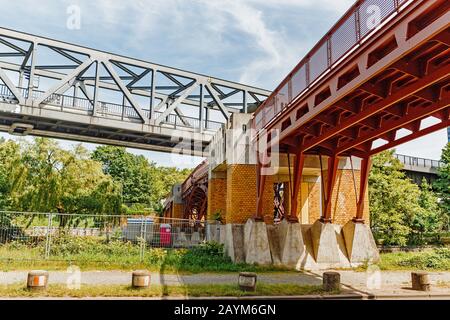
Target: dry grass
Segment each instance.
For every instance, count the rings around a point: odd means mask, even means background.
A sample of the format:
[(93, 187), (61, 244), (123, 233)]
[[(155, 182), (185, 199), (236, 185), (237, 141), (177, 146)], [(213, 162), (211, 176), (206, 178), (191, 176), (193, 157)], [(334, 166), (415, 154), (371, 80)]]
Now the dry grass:
[[(46, 291), (30, 291), (22, 284), (17, 284), (0, 287), (0, 297), (76, 297), (78, 298), (87, 297), (160, 297), (167, 296), (185, 298), (183, 297), (196, 297), (231, 296), (235, 297), (246, 296), (284, 296), (322, 294), (324, 293), (320, 286), (303, 286), (287, 284), (269, 284), (259, 283), (255, 292), (248, 292), (240, 290), (237, 285), (230, 284), (216, 285), (207, 285), (154, 286), (146, 289), (135, 289), (129, 286), (123, 285), (83, 285), (78, 289), (69, 289), (64, 285), (49, 285)], [(338, 295), (338, 292), (333, 293)]]

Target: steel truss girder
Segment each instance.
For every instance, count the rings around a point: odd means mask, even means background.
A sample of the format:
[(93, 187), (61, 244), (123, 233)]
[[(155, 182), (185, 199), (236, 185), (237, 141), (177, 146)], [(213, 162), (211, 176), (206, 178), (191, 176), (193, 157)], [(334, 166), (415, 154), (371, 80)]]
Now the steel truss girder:
[[(29, 75), (30, 90), (37, 90), (31, 85), (36, 76), (59, 80), (56, 85), (37, 98), (30, 93), (30, 98), (25, 100), (20, 97), (19, 90), (10, 89), (21, 105), (42, 107), (48, 99), (52, 99), (53, 95), (62, 92), (76, 84), (83, 84), (82, 90), (94, 108), (93, 116), (99, 116), (96, 112), (97, 95), (98, 89), (106, 89), (121, 92), (144, 124), (159, 125), (169, 113), (180, 118), (181, 122), (188, 127), (189, 123), (185, 118), (183, 109), (185, 105), (193, 107), (219, 110), (227, 120), (231, 112), (246, 112), (247, 106), (250, 102), (236, 95), (240, 94), (254, 96), (257, 103), (263, 97), (267, 97), (271, 92), (258, 88), (182, 70), (127, 57), (33, 35), (3, 28), (0, 28), (0, 42), (14, 51), (4, 55), (24, 56), (23, 61), (18, 64), (2, 61), (0, 56), (0, 68)], [(46, 47), (56, 54), (67, 59), (71, 63), (55, 65), (38, 65), (40, 52), (37, 47)], [(95, 78), (83, 73), (94, 63), (103, 65), (108, 76), (98, 76), (98, 67)], [(154, 117), (154, 99), (166, 102), (162, 106), (166, 106), (162, 116)], [(196, 86), (201, 85), (208, 90), (209, 95), (203, 95), (192, 94), (194, 82)], [(134, 99), (134, 95), (147, 97), (151, 100), (149, 105), (143, 106)], [(170, 86), (157, 84), (162, 80), (156, 78), (154, 74), (158, 74), (175, 85)], [(23, 44), (28, 44), (28, 48), (24, 49), (8, 41), (9, 39), (18, 40)], [(198, 119), (200, 123), (200, 132), (207, 127), (207, 119)], [(153, 79), (147, 84), (139, 85), (150, 72)], [(87, 87), (93, 88), (95, 97), (88, 97)], [(150, 109), (149, 116), (144, 115), (143, 109)], [(10, 88), (10, 81), (3, 81)], [(227, 103), (227, 98), (235, 100)], [(228, 93), (221, 88), (230, 89)], [(70, 70), (68, 73), (57, 71)], [(114, 69), (120, 70), (121, 75)], [(196, 112), (198, 117), (201, 112)], [(4, 72), (0, 76), (5, 77)]]

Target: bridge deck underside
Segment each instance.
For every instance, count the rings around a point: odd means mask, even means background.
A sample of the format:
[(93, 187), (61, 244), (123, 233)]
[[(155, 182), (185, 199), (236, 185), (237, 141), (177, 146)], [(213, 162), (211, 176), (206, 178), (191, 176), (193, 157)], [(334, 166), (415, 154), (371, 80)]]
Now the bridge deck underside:
[(179, 130), (178, 133), (170, 126), (143, 126), (137, 123), (124, 125), (124, 122), (105, 119), (98, 121), (93, 121), (89, 115), (72, 114), (58, 111), (41, 109), (39, 111), (39, 115), (33, 115), (33, 112), (28, 113), (24, 112), (15, 113), (10, 111), (17, 107), (8, 104), (0, 103), (0, 131), (13, 133), (14, 125), (20, 124), (19, 127), (25, 124), (32, 126), (32, 135), (36, 136), (49, 137), (85, 142), (116, 145), (156, 151), (170, 152), (179, 148), (183, 150), (183, 154), (188, 154), (188, 150), (191, 150), (193, 155), (204, 156), (204, 152), (208, 144), (212, 133), (204, 132), (206, 133), (192, 135), (192, 140), (187, 141), (193, 145), (187, 145), (186, 139), (183, 140), (183, 136), (190, 133)]

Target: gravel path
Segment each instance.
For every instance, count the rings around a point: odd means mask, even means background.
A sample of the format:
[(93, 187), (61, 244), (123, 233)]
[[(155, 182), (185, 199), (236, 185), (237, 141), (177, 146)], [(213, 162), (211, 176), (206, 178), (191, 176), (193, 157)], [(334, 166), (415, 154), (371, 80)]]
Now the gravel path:
[[(236, 283), (237, 279), (237, 273), (217, 274), (201, 274), (187, 275), (165, 274), (152, 273), (150, 282), (154, 284), (165, 285), (198, 284), (217, 284)], [(273, 284), (321, 285), (322, 281), (321, 277), (323, 272), (308, 272), (300, 273), (266, 273), (258, 274), (258, 281)], [(129, 284), (131, 279), (131, 272), (117, 271), (87, 271), (81, 273), (81, 283), (95, 285)], [(388, 271), (380, 273), (381, 287), (402, 287), (410, 285), (410, 272), (404, 271)], [(341, 281), (343, 285), (359, 290), (363, 290), (367, 288), (368, 274), (364, 272), (346, 271), (338, 271), (341, 275)], [(6, 285), (16, 283), (26, 283), (27, 271), (11, 271), (9, 272), (0, 272), (0, 284)], [(442, 285), (445, 284), (450, 288), (450, 272), (433, 272), (429, 274), (432, 284)], [(66, 283), (71, 274), (60, 271), (49, 271), (49, 284)]]

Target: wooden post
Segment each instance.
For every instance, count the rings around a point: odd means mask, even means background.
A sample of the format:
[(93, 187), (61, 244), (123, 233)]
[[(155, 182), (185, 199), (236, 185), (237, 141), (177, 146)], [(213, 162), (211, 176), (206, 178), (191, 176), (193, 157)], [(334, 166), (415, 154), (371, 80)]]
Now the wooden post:
[(47, 271), (41, 270), (33, 270), (28, 273), (27, 280), (27, 288), (30, 290), (45, 290), (47, 287), (49, 274)]
[(424, 272), (413, 272), (411, 273), (412, 283), (412, 288), (413, 290), (424, 291), (430, 291), (431, 287), (428, 273)]
[(255, 291), (256, 289), (257, 276), (256, 273), (248, 272), (239, 272), (238, 284), (241, 290), (248, 291)]
[(323, 290), (327, 292), (338, 291), (340, 290), (340, 274), (337, 272), (324, 272), (323, 275)]
[(132, 287), (135, 288), (141, 289), (142, 288), (146, 288), (150, 287), (151, 280), (151, 276), (150, 272), (143, 270), (137, 270), (132, 273)]

